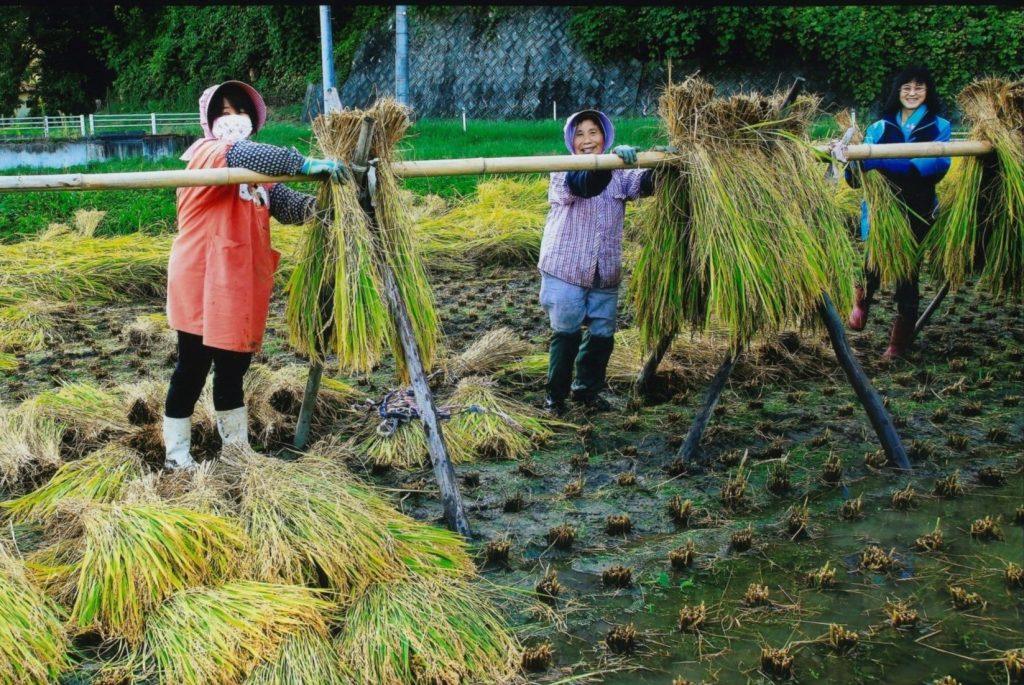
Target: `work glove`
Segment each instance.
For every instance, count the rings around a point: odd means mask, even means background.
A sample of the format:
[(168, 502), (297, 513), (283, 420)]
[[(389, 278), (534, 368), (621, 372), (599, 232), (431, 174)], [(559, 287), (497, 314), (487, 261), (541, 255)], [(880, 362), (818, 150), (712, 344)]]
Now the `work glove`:
[(618, 156), (627, 164), (637, 164), (637, 152), (636, 148), (626, 145), (619, 145), (612, 149), (612, 152)]
[(310, 175), (325, 174), (329, 174), (332, 181), (340, 184), (349, 182), (352, 178), (350, 169), (343, 163), (337, 160), (333, 160), (310, 158), (306, 158), (301, 168), (301, 173)]
[(670, 145), (656, 145), (651, 148), (651, 151), (677, 155), (680, 154), (680, 150), (676, 146)]

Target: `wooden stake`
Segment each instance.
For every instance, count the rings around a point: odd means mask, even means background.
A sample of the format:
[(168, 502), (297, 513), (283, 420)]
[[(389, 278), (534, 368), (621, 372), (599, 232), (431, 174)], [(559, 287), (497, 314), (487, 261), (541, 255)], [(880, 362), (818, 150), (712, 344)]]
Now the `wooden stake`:
[(823, 292), (818, 311), (825, 325), (837, 358), (865, 411), (891, 464), (901, 469), (912, 470), (911, 464), (890, 417), (880, 397), (873, 387), (853, 353), (846, 338), (843, 324), (829, 296)]
[[(238, 168), (85, 174), (0, 176), (0, 192), (30, 192), (64, 190), (112, 190), (145, 188), (235, 185), (243, 183), (263, 183), (312, 181), (320, 178), (304, 175), (273, 177)], [(516, 173), (544, 173), (558, 171), (653, 168), (675, 156), (659, 152), (640, 152), (636, 164), (628, 165), (615, 154), (589, 155), (562, 155), (434, 160), (395, 162), (391, 167), (396, 176), (404, 178)], [(847, 155), (850, 160), (866, 159), (971, 156), (984, 156), (994, 151), (989, 143), (981, 141), (957, 141), (945, 143), (915, 143), (849, 146)], [(813, 148), (824, 155), (825, 146)]]
[(651, 383), (656, 373), (661, 361), (669, 348), (675, 336), (675, 330), (662, 336), (641, 370), (638, 375), (634, 387), (634, 391), (641, 395), (645, 395), (649, 392)]
[(948, 293), (950, 289), (950, 285), (947, 281), (943, 285), (916, 322), (914, 332), (915, 338), (928, 322)]
[(695, 416), (684, 442), (677, 455), (686, 463), (690, 463), (699, 455), (701, 438), (737, 361), (744, 349), (739, 345), (734, 351), (730, 349), (708, 387), (704, 403), (699, 411)]

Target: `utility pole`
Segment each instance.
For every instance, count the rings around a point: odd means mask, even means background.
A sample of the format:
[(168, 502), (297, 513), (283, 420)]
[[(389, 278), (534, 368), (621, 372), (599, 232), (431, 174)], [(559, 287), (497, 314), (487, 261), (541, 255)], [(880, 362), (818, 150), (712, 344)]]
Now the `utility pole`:
[(340, 100), (336, 89), (333, 53), (333, 42), (331, 22), (331, 11), (329, 5), (320, 5), (321, 54), (323, 78), (324, 112), (341, 109)]
[(400, 104), (409, 106), (408, 61), (408, 38), (407, 15), (407, 5), (397, 5), (395, 11), (396, 42), (395, 57), (395, 70), (396, 82), (395, 86), (396, 98)]

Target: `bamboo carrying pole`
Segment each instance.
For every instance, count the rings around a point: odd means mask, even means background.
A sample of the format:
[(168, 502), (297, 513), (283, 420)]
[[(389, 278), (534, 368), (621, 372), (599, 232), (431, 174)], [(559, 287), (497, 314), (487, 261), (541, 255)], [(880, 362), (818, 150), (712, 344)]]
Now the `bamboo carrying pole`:
[[(234, 185), (245, 183), (266, 183), (311, 181), (318, 177), (303, 175), (271, 177), (241, 168), (86, 174), (0, 176), (0, 192), (31, 192), (61, 190), (107, 190), (147, 188)], [(675, 157), (661, 152), (640, 152), (636, 165), (628, 165), (615, 154), (589, 155), (563, 155), (433, 160), (396, 162), (390, 166), (399, 178), (435, 177), (439, 176), (545, 172), (629, 168), (652, 168)], [(993, 152), (991, 144), (981, 141), (959, 141), (946, 143), (916, 143), (848, 146), (847, 158), (851, 160), (959, 156), (982, 156)], [(824, 155), (826, 147), (818, 146), (813, 149)]]

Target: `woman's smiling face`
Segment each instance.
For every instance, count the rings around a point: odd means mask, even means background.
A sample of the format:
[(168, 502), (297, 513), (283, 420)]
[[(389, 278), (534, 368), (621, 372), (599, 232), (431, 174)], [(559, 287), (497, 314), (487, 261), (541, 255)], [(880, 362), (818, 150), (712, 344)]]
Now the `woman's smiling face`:
[(899, 93), (900, 95), (900, 102), (903, 107), (908, 110), (914, 110), (924, 103), (927, 96), (927, 86), (916, 81), (911, 81), (901, 85)]
[(573, 148), (575, 154), (601, 154), (604, 150), (605, 140), (603, 131), (599, 125), (591, 119), (584, 119), (577, 124), (575, 128), (573, 140)]

